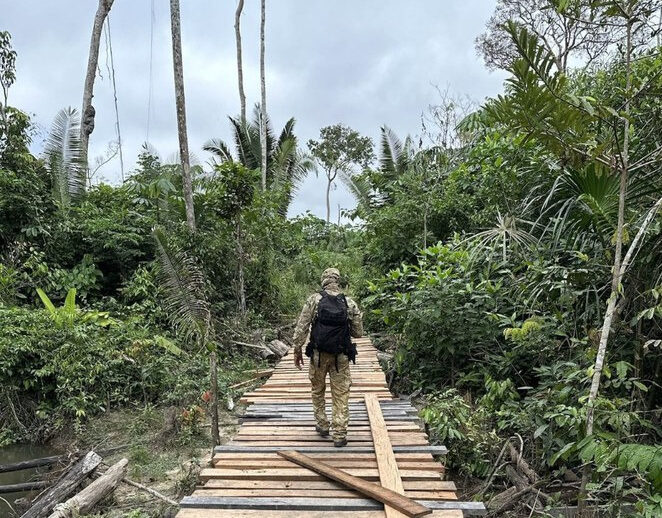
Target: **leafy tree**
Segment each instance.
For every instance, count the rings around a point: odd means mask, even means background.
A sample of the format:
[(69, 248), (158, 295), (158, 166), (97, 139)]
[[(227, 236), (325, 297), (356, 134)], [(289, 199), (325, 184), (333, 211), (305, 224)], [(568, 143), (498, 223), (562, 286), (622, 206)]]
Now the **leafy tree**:
[(8, 106), (8, 92), (15, 80), (15, 69), (16, 53), (11, 46), (11, 35), (6, 31), (0, 31), (0, 88), (2, 89), (3, 99), (0, 103), (0, 152), (4, 146), (2, 144), (7, 137), (7, 133), (6, 128), (8, 124), (6, 111)]
[[(476, 39), (476, 49), (483, 58), (487, 67), (491, 69), (508, 69), (519, 56), (518, 52), (507, 32), (507, 24), (511, 22), (535, 35), (549, 50), (559, 70), (566, 72), (572, 61), (579, 61), (587, 65), (596, 59), (604, 58), (604, 54), (612, 40), (612, 35), (607, 26), (599, 24), (600, 3), (581, 0), (498, 0), (494, 13), (488, 21), (486, 31)], [(563, 13), (558, 9), (560, 5), (564, 5)]]
[(332, 125), (320, 129), (320, 141), (308, 140), (308, 146), (312, 155), (318, 160), (324, 169), (327, 177), (326, 200), (326, 221), (330, 222), (330, 191), (333, 183), (339, 175), (341, 180), (351, 186), (355, 167), (367, 168), (374, 158), (373, 145), (372, 140), (368, 137), (364, 137), (354, 130), (341, 124)]

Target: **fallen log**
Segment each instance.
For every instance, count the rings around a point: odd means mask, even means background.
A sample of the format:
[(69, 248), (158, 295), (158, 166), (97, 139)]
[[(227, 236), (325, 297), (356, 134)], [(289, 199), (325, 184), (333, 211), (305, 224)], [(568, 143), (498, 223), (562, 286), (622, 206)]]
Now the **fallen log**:
[(111, 493), (126, 474), (128, 459), (123, 458), (112, 466), (102, 475), (74, 496), (70, 498), (65, 502), (56, 505), (50, 518), (69, 518), (87, 514), (94, 506), (98, 502)]
[(17, 471), (50, 465), (55, 464), (61, 460), (66, 456), (60, 455), (52, 456), (35, 459), (8, 464), (0, 465), (0, 473)]
[[(56, 464), (56, 463), (66, 461), (80, 455), (81, 452), (76, 451), (76, 452), (34, 459), (8, 464), (4, 464), (0, 465), (0, 473), (18, 471)], [(119, 446), (113, 447), (98, 451), (98, 454), (103, 455), (111, 454), (126, 448), (130, 445), (125, 444)]]
[(516, 448), (509, 442), (508, 447), (510, 455), (512, 461), (516, 466), (518, 471), (519, 471), (527, 477), (532, 484), (537, 482), (541, 479), (537, 474), (529, 465), (520, 455)]
[(23, 514), (21, 518), (38, 518), (48, 516), (55, 505), (70, 497), (85, 478), (87, 478), (101, 463), (102, 459), (96, 452), (90, 451), (81, 459), (74, 463), (72, 467), (65, 472), (48, 490), (40, 494), (33, 502), (30, 508)]
[(35, 481), (31, 482), (4, 485), (0, 486), (0, 494), (10, 493), (14, 493), (30, 491), (40, 490), (44, 489), (50, 485), (47, 481)]

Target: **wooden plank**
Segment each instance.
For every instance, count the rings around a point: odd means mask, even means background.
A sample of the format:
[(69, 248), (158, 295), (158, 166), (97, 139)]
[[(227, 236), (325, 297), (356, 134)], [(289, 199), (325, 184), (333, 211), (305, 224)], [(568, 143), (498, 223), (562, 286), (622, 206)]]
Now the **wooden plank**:
[[(325, 499), (308, 497), (301, 498), (257, 497), (225, 497), (203, 496), (186, 496), (181, 502), (181, 508), (214, 509), (241, 509), (317, 511), (321, 510), (332, 511), (348, 511), (379, 510), (383, 504), (371, 498), (329, 498)], [(396, 497), (403, 500), (401, 508), (407, 510), (406, 515), (415, 518), (429, 514), (435, 509), (442, 510), (460, 510), (469, 514), (478, 515), (485, 514), (485, 508), (482, 503), (474, 502), (442, 501), (430, 500), (416, 501), (399, 494), (391, 492), (392, 496), (383, 495), (385, 499), (394, 505), (400, 505), (400, 502), (396, 502)], [(374, 484), (370, 484), (382, 493), (388, 490)]]
[[(213, 462), (214, 467), (228, 469), (260, 469), (265, 468), (272, 469), (276, 468), (281, 469), (299, 469), (299, 465), (283, 460), (279, 461), (260, 459), (214, 459)], [(357, 468), (372, 469), (378, 469), (378, 465), (376, 460), (360, 460), (326, 459), (325, 462), (334, 467), (342, 469), (353, 469)], [(406, 470), (421, 470), (443, 472), (443, 467), (434, 461), (426, 462), (403, 462), (399, 463), (400, 468)]]
[[(176, 516), (176, 518), (384, 518), (384, 511), (342, 511), (334, 512), (330, 515), (328, 511), (315, 511), (271, 510), (237, 509), (228, 510), (218, 509), (182, 509)], [(443, 518), (457, 518), (451, 515)], [(458, 518), (462, 518), (461, 511)]]
[[(378, 400), (375, 396), (366, 394), (364, 397), (370, 423), (371, 432), (376, 455), (380, 481), (382, 486), (401, 494), (404, 494), (404, 489), (390, 439)], [(405, 515), (396, 509), (386, 505), (385, 512), (387, 518), (400, 518)]]
[[(240, 479), (258, 479), (291, 480), (297, 479), (304, 480), (318, 480), (323, 479), (323, 475), (319, 475), (316, 471), (306, 468), (291, 469), (289, 468), (277, 468), (271, 469), (267, 468), (251, 469), (206, 468), (201, 470), (199, 477), (204, 480), (211, 478)], [(436, 480), (440, 479), (440, 475), (437, 471), (414, 470), (402, 470), (401, 475), (402, 479), (413, 480)], [(373, 480), (379, 480), (378, 469), (352, 468), (345, 470), (352, 476)]]
[(389, 506), (394, 508), (410, 517), (419, 517), (431, 513), (429, 509), (404, 496), (389, 489), (380, 487), (376, 485), (352, 476), (342, 471), (332, 467), (320, 461), (316, 460), (294, 451), (278, 452), (283, 457), (307, 468), (311, 469), (324, 476), (341, 483)]
[[(226, 496), (249, 497), (311, 497), (311, 489), (271, 488), (247, 488), (241, 489), (229, 488), (214, 488), (202, 486), (196, 489), (192, 496)], [(412, 499), (433, 500), (457, 500), (456, 494), (452, 491), (405, 491), (405, 495)], [(346, 489), (333, 489), (321, 490), (317, 489), (314, 493), (315, 498), (360, 498), (363, 496), (358, 492)]]
[[(263, 479), (259, 480), (249, 479), (220, 479), (210, 478), (204, 484), (205, 488), (251, 489), (299, 489), (314, 490), (345, 489), (342, 485), (337, 482), (320, 477), (320, 480), (311, 481), (303, 480), (281, 480)], [(406, 491), (455, 491), (456, 487), (452, 481), (432, 480), (425, 480), (421, 481), (411, 480), (402, 480)]]
[[(221, 445), (214, 448), (214, 453), (233, 452), (248, 452), (252, 453), (261, 452), (275, 452), (287, 450), (291, 450), (291, 448), (281, 446), (269, 445), (257, 446), (235, 445)], [(445, 446), (417, 446), (393, 446), (394, 453), (430, 453), (434, 455), (444, 455), (448, 452)], [(300, 447), (296, 450), (304, 453), (323, 453), (338, 452), (339, 450), (332, 446), (315, 446), (311, 447)], [(359, 446), (357, 447), (347, 446), (342, 449), (342, 453), (374, 453), (374, 448)]]

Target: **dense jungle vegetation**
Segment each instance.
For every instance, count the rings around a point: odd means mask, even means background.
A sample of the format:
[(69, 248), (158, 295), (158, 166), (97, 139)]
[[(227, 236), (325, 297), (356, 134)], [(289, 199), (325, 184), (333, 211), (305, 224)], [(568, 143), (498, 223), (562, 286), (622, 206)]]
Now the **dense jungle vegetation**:
[[(192, 167), (195, 231), (187, 223), (181, 164), (168, 164), (147, 144), (134, 171), (121, 186), (93, 183), (77, 146), (81, 122), (75, 109), (60, 112), (41, 155), (30, 153), (31, 121), (22, 110), (7, 104), (16, 57), (7, 32), (0, 37), (0, 64), (5, 101), (0, 107), (0, 446), (23, 441), (47, 441), (71, 425), (79, 434), (99, 415), (114, 409), (173, 406), (179, 409), (180, 435), (200, 433), (199, 422), (211, 410), (209, 360), (217, 361), (220, 402), (237, 395), (229, 386), (242, 380), (241, 373), (262, 363), (243, 343), (268, 341), (291, 323), (324, 267), (337, 266), (365, 312), (364, 318), (379, 347), (393, 354), (386, 368), (396, 391), (415, 396), (432, 438), (449, 446), (448, 466), (474, 489), (469, 496), (486, 501), (509, 485), (501, 463), (509, 440), (540, 477), (539, 491), (509, 510), (519, 514), (564, 503), (635, 504), (620, 515), (662, 516), (662, 106), (662, 48), (660, 44), (660, 1), (546, 2), (502, 0), (476, 47), (488, 66), (510, 71), (502, 95), (476, 106), (448, 92), (425, 115), (420, 138), (397, 136), (385, 125), (377, 145), (341, 124), (323, 129), (307, 148), (297, 141), (294, 119), (276, 133), (269, 122), (264, 155), (260, 143), (260, 115), (230, 118), (234, 143), (211, 139), (205, 147), (213, 159)], [(316, 167), (326, 171), (329, 186), (338, 175), (357, 196), (352, 225), (339, 225), (310, 216), (286, 217), (299, 182)]]

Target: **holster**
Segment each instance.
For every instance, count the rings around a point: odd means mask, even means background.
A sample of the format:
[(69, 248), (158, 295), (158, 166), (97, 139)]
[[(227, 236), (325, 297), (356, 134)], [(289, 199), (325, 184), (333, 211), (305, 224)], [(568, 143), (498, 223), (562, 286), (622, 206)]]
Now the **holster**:
[(354, 364), (356, 364), (357, 348), (355, 343), (351, 341), (351, 345), (347, 348), (347, 355), (349, 360)]
[(311, 341), (306, 345), (305, 354), (308, 358), (312, 358), (313, 356), (314, 350), (314, 346)]

